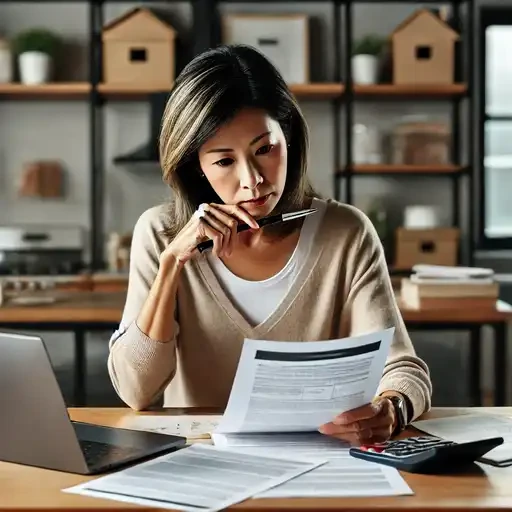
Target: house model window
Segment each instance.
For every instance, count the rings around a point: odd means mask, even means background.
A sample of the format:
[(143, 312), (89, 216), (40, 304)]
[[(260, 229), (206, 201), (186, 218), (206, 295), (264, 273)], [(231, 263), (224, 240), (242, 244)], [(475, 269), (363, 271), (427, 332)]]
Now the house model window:
[(140, 61), (146, 61), (147, 59), (147, 52), (145, 48), (133, 48), (131, 49), (130, 50), (130, 60), (135, 62)]
[(432, 48), (429, 46), (422, 45), (416, 47), (416, 59), (420, 60), (423, 59), (430, 59), (432, 55)]

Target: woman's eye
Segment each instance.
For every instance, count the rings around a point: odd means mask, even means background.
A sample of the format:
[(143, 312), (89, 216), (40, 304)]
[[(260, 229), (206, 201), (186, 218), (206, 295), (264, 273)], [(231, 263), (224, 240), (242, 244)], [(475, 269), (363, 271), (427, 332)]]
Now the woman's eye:
[(229, 158), (224, 158), (220, 160), (214, 163), (216, 164), (213, 165), (217, 165), (221, 167), (225, 167), (230, 165), (233, 163), (233, 159)]
[(268, 144), (259, 148), (256, 153), (257, 154), (261, 155), (262, 154), (266, 154), (270, 152), (273, 148), (274, 147), (272, 144)]

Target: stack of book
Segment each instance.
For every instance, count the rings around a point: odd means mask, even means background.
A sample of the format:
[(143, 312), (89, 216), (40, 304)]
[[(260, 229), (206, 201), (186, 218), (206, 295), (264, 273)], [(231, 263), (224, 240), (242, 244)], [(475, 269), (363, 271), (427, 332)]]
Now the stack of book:
[(452, 309), (461, 307), (495, 309), (499, 294), (499, 284), (495, 279), (494, 271), (490, 269), (471, 267), (454, 267), (430, 265), (417, 265), (412, 268), (413, 272), (408, 278), (401, 279), (401, 302), (407, 307), (413, 309)]

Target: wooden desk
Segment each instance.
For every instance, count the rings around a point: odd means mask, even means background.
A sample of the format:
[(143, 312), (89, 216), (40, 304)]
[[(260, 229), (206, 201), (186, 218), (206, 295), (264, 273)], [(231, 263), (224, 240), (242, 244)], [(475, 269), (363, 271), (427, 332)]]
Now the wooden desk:
[[(98, 324), (111, 326), (119, 323), (125, 302), (126, 292), (122, 291), (113, 292), (91, 291), (63, 291), (50, 294), (58, 299), (55, 303), (41, 306), (20, 306), (7, 303), (0, 307), (0, 324), (61, 324), (66, 323), (71, 326), (79, 324), (92, 325)], [(449, 326), (462, 323), (470, 325), (487, 324), (512, 321), (512, 306), (502, 301), (498, 301), (496, 309), (490, 310), (470, 310), (458, 307), (455, 300), (453, 308), (433, 310), (416, 310), (408, 308), (399, 302), (400, 309), (405, 322), (409, 324), (425, 324), (442, 323)]]
[[(74, 332), (75, 340), (75, 394), (74, 405), (81, 406), (86, 404), (86, 333), (93, 331), (115, 330), (121, 318), (125, 299), (125, 291), (112, 292), (88, 291), (75, 292), (63, 291), (57, 293), (58, 301), (52, 305), (34, 307), (5, 305), (0, 308), (0, 326), (15, 329), (32, 329), (40, 331), (49, 330)], [(470, 332), (469, 367), (469, 388), (473, 406), (481, 406), (481, 363), (482, 359), (481, 340), (481, 331), (483, 326), (490, 326), (494, 332), (494, 364), (495, 374), (494, 405), (503, 406), (506, 401), (506, 380), (507, 360), (506, 347), (507, 325), (512, 319), (512, 306), (500, 301), (494, 311), (462, 309), (455, 304), (453, 309), (431, 310), (412, 310), (400, 305), (404, 320), (410, 330), (461, 330)]]
[(475, 310), (457, 307), (458, 302), (454, 301), (454, 307), (450, 309), (428, 310), (412, 310), (400, 305), (403, 318), (409, 330), (422, 330), (447, 331), (454, 330), (470, 332), (470, 346), (468, 352), (468, 387), (470, 394), (472, 406), (482, 406), (481, 378), (482, 352), (482, 327), (490, 327), (493, 331), (494, 353), (494, 406), (506, 406), (507, 384), (507, 367), (508, 363), (507, 348), (507, 328), (512, 319), (512, 306), (504, 301), (498, 301), (495, 310)]
[[(381, 498), (365, 498), (279, 499), (260, 499), (249, 500), (234, 507), (243, 511), (290, 511), (295, 510), (316, 512), (324, 510), (335, 511), (370, 511), (376, 509), (380, 511), (413, 510), (424, 512), (429, 511), (512, 510), (512, 468), (497, 468), (481, 465), (481, 471), (459, 475), (441, 476), (417, 475), (402, 473), (415, 495)], [(93, 478), (7, 463), (0, 463), (0, 511), (57, 509), (62, 510), (124, 510), (142, 508), (119, 502), (63, 493), (62, 490)], [(70, 409), (71, 419), (104, 425), (119, 426), (127, 415), (136, 414), (126, 409), (84, 409)], [(467, 409), (437, 409), (425, 417), (449, 416), (467, 412)], [(205, 414), (205, 410), (167, 410), (164, 414)], [(512, 415), (512, 407), (486, 410)]]

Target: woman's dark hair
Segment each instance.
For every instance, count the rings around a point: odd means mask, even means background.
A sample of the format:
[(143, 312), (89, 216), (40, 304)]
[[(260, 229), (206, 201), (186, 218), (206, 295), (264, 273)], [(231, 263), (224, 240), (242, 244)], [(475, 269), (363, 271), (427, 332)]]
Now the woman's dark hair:
[(309, 141), (307, 125), (296, 100), (278, 71), (257, 49), (243, 45), (224, 45), (206, 51), (192, 60), (178, 76), (164, 112), (159, 145), (163, 179), (175, 193), (170, 205), (170, 224), (166, 234), (172, 238), (181, 230), (201, 203), (221, 202), (206, 178), (202, 176), (198, 154), (199, 148), (224, 124), (229, 121), (243, 108), (258, 108), (265, 111), (280, 124), (288, 145), (288, 163), (286, 184), (281, 198), (274, 213), (305, 207), (314, 193), (307, 176)]

